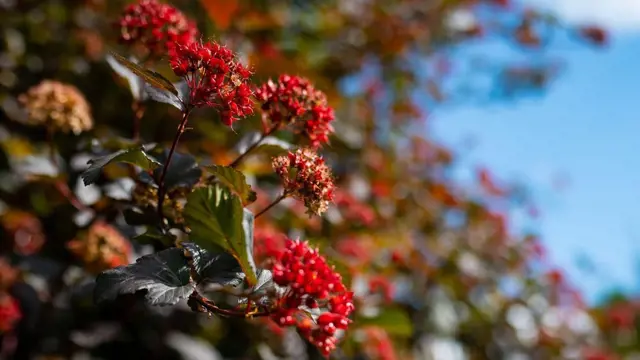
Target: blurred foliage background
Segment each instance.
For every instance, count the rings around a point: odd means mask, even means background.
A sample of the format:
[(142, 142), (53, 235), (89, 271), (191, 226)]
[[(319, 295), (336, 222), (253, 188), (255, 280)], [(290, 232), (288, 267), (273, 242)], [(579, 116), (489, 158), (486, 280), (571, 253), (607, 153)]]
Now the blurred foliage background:
[[(327, 94), (336, 111), (335, 132), (323, 153), (337, 177), (340, 190), (336, 203), (324, 217), (308, 219), (296, 202), (288, 202), (256, 223), (256, 254), (266, 254), (279, 242), (278, 232), (311, 240), (341, 271), (356, 295), (357, 315), (338, 352), (332, 356), (337, 359), (633, 359), (640, 356), (636, 302), (617, 295), (597, 308), (589, 308), (557, 269), (545, 259), (545, 251), (536, 234), (513, 232), (509, 218), (515, 211), (534, 212), (535, 204), (522, 186), (495, 179), (489, 169), (479, 169), (475, 186), (462, 186), (451, 179), (451, 170), (456, 166), (457, 150), (443, 147), (430, 137), (429, 115), (433, 108), (475, 102), (504, 101), (545, 91), (562, 72), (562, 59), (554, 57), (551, 39), (561, 37), (578, 45), (599, 48), (607, 44), (607, 31), (591, 24), (570, 28), (551, 15), (509, 0), (199, 0), (170, 2), (196, 21), (201, 32), (239, 52), (255, 72), (256, 85), (284, 73), (306, 76)], [(171, 310), (147, 308), (133, 297), (106, 308), (97, 308), (91, 301), (92, 272), (66, 245), (92, 231), (88, 221), (97, 213), (129, 240), (141, 230), (126, 224), (115, 204), (127, 187), (126, 170), (113, 166), (98, 186), (84, 187), (78, 176), (96, 150), (96, 140), (110, 136), (131, 137), (135, 109), (126, 82), (116, 76), (104, 59), (108, 48), (124, 55), (134, 55), (118, 42), (118, 29), (114, 24), (127, 1), (113, 0), (0, 0), (0, 156), (1, 244), (0, 317), (3, 357), (26, 359), (109, 358), (198, 359), (313, 359), (321, 357), (295, 334), (267, 322), (209, 318), (190, 312), (186, 306)], [(79, 136), (57, 134), (54, 140), (60, 156), (57, 165), (50, 162), (46, 132), (11, 121), (20, 115), (19, 95), (46, 78), (76, 85), (89, 101), (95, 128)], [(234, 158), (242, 135), (260, 127), (258, 117), (239, 121), (232, 132), (220, 124), (214, 111), (197, 111), (180, 146), (207, 163), (227, 163)], [(159, 103), (148, 104), (140, 128), (140, 136), (148, 142), (170, 142), (181, 114)], [(265, 207), (274, 180), (270, 168), (255, 158), (242, 166), (260, 192), (255, 208)], [(507, 62), (492, 55), (496, 43), (507, 47), (518, 56)], [(463, 50), (469, 46), (487, 46), (486, 58), (468, 58)], [(153, 63), (158, 72), (173, 78), (166, 62)], [(71, 191), (84, 206), (70, 205), (64, 192)], [(149, 251), (147, 245), (132, 242), (137, 256)]]

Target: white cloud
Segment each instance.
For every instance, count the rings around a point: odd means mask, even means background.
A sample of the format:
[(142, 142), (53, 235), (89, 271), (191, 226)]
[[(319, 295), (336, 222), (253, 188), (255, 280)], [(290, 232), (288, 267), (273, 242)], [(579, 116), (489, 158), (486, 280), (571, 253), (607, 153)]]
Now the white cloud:
[(529, 0), (528, 2), (536, 4), (540, 4), (551, 9), (568, 21), (575, 23), (596, 23), (605, 26), (611, 30), (625, 32), (640, 32), (640, 0)]

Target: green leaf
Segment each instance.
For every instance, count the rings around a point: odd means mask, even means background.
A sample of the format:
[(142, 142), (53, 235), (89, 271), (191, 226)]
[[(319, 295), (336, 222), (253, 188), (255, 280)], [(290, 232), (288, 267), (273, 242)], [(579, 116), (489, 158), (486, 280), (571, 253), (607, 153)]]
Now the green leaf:
[(176, 238), (173, 234), (164, 232), (159, 228), (154, 226), (150, 226), (145, 233), (143, 233), (134, 237), (133, 240), (141, 244), (161, 244), (167, 247), (169, 247), (173, 245), (176, 239)]
[(192, 260), (193, 268), (199, 276), (198, 282), (201, 284), (213, 283), (232, 287), (242, 285), (246, 277), (237, 261), (233, 256), (226, 252), (213, 252), (207, 251), (196, 244), (191, 242), (184, 242), (179, 245), (186, 251), (185, 254)]
[(270, 156), (276, 156), (284, 153), (293, 148), (293, 145), (285, 141), (273, 136), (269, 136), (261, 140), (262, 135), (258, 132), (251, 132), (243, 137), (236, 146), (236, 152), (240, 154), (246, 152), (248, 148), (260, 140), (260, 144), (256, 147), (252, 153), (255, 154), (261, 153)]
[[(192, 187), (199, 181), (202, 175), (202, 171), (199, 167), (193, 155), (174, 152), (164, 180), (165, 189), (171, 189), (177, 187)], [(150, 184), (154, 183), (157, 185), (163, 169), (160, 167), (153, 170), (153, 179), (148, 173), (140, 173), (141, 180)], [(165, 164), (170, 150), (157, 147), (153, 150), (152, 155), (161, 165)]]
[(188, 195), (183, 214), (186, 223), (190, 230), (190, 240), (210, 251), (217, 251), (221, 248), (234, 256), (239, 263), (247, 277), (247, 281), (251, 287), (257, 283), (256, 268), (253, 258), (253, 229), (254, 215), (249, 211), (243, 208), (241, 199), (227, 188), (219, 184), (198, 188)]
[(293, 145), (285, 141), (272, 136), (269, 136), (262, 140), (262, 141), (256, 150), (257, 152), (266, 153), (273, 156), (282, 154), (293, 148)]
[(254, 202), (257, 198), (256, 193), (252, 190), (251, 186), (247, 184), (245, 176), (243, 173), (231, 167), (225, 166), (215, 165), (206, 167), (205, 168), (208, 172), (216, 176), (216, 180), (230, 189), (234, 193), (240, 197), (245, 206)]
[(171, 248), (157, 253), (144, 256), (137, 260), (135, 264), (114, 268), (103, 272), (97, 277), (94, 292), (94, 296), (96, 303), (112, 300), (123, 294), (134, 294), (140, 291), (146, 291), (145, 299), (149, 304), (162, 306), (175, 305), (178, 301), (187, 297), (194, 291), (196, 284), (191, 281), (190, 269), (181, 249)]
[[(113, 300), (123, 294), (134, 294), (140, 291), (146, 291), (145, 298), (148, 304), (161, 306), (168, 305), (175, 305), (178, 301), (187, 297), (195, 290), (198, 279), (202, 283), (217, 283), (224, 286), (243, 282), (244, 276), (238, 263), (230, 254), (222, 252), (210, 253), (192, 243), (183, 243), (181, 248), (171, 248), (139, 258), (136, 263), (107, 270), (103, 272), (97, 277), (94, 292), (94, 298), (97, 303)], [(192, 268), (197, 273), (196, 279), (192, 278)]]
[(84, 171), (81, 176), (85, 185), (89, 185), (97, 181), (103, 168), (110, 163), (115, 162), (123, 162), (132, 164), (140, 167), (145, 170), (150, 170), (161, 166), (161, 163), (148, 154), (143, 147), (135, 147), (137, 148), (123, 149), (111, 154), (88, 161), (89, 168)]
[(143, 67), (132, 62), (118, 54), (112, 51), (110, 51), (111, 54), (116, 61), (130, 70), (135, 74), (140, 77), (146, 82), (152, 86), (156, 88), (165, 90), (177, 96), (179, 92), (171, 82), (160, 74), (151, 70), (146, 69)]
[(160, 222), (156, 207), (149, 206), (143, 209), (133, 208), (128, 208), (123, 211), (123, 214), (125, 221), (128, 225), (135, 226), (156, 224), (160, 223)]
[[(108, 138), (97, 140), (99, 139), (94, 139), (93, 150), (117, 151), (123, 149), (135, 148), (142, 145), (134, 140), (121, 137), (113, 136), (106, 137)], [(152, 147), (150, 144), (148, 148)]]
[(411, 320), (405, 311), (400, 308), (383, 308), (378, 316), (371, 318), (363, 317), (357, 318), (357, 323), (362, 326), (369, 325), (379, 326), (387, 331), (390, 336), (409, 337), (413, 335), (413, 325)]
[(147, 83), (144, 86), (144, 90), (152, 100), (159, 102), (168, 104), (173, 106), (181, 111), (185, 111), (186, 107), (185, 103), (182, 101), (181, 97), (167, 90), (157, 88)]
[(137, 76), (134, 72), (117, 60), (114, 55), (108, 54), (106, 57), (107, 62), (116, 73), (121, 77), (127, 80), (131, 92), (134, 99), (139, 100), (145, 100), (146, 94), (142, 91), (144, 82), (141, 77)]

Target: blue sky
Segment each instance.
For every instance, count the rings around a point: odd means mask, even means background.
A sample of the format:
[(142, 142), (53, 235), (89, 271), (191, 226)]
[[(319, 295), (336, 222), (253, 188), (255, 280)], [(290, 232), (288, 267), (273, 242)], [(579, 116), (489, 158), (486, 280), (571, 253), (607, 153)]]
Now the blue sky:
[[(470, 135), (479, 143), (464, 157), (468, 165), (485, 164), (503, 179), (524, 179), (533, 187), (542, 215), (538, 228), (551, 254), (552, 261), (567, 269), (571, 281), (584, 291), (587, 299), (593, 301), (604, 291), (618, 285), (629, 290), (640, 290), (640, 269), (637, 265), (640, 257), (640, 91), (640, 33), (640, 14), (640, 0), (610, 0), (606, 6), (603, 0), (556, 0), (561, 13), (571, 20), (601, 20), (614, 28), (613, 42), (607, 50), (601, 51), (573, 46), (561, 53), (567, 64), (567, 69), (543, 97), (493, 106), (449, 108), (433, 114), (431, 126), (436, 136), (446, 143), (458, 145)], [(571, 181), (569, 187), (559, 193), (552, 189), (553, 178), (565, 173)], [(596, 268), (596, 273), (581, 272), (577, 259), (582, 256), (589, 256)], [(607, 6), (616, 6), (629, 9), (627, 18), (620, 20), (621, 9), (607, 10)], [(580, 4), (594, 5), (597, 13), (584, 11)]]

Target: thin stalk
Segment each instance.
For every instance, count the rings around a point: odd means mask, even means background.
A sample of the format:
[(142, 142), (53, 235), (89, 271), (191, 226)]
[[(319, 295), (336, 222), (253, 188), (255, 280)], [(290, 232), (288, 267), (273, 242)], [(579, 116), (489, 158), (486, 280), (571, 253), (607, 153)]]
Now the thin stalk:
[(197, 302), (201, 306), (209, 312), (229, 317), (243, 318), (250, 317), (265, 317), (271, 314), (268, 310), (255, 312), (256, 313), (248, 313), (245, 311), (238, 311), (226, 309), (221, 308), (217, 306), (211, 301), (205, 298), (201, 295), (195, 292), (191, 294), (191, 298)]
[(248, 155), (261, 144), (264, 139), (275, 132), (278, 128), (275, 126), (270, 129), (262, 134), (260, 138), (246, 149), (245, 152), (238, 156), (229, 166), (233, 168), (236, 168), (247, 155)]
[(287, 197), (287, 195), (288, 194), (284, 193), (277, 198), (270, 204), (262, 210), (255, 215), (255, 218), (257, 218), (261, 216), (261, 215), (265, 213), (273, 207), (279, 203)]
[(176, 148), (181, 136), (184, 132), (187, 124), (189, 115), (191, 110), (187, 109), (183, 114), (183, 116), (178, 128), (168, 155), (158, 182), (158, 200), (157, 211), (161, 221), (164, 223), (164, 217), (163, 208), (164, 198), (166, 194), (166, 190), (164, 182), (167, 174), (170, 163)]

